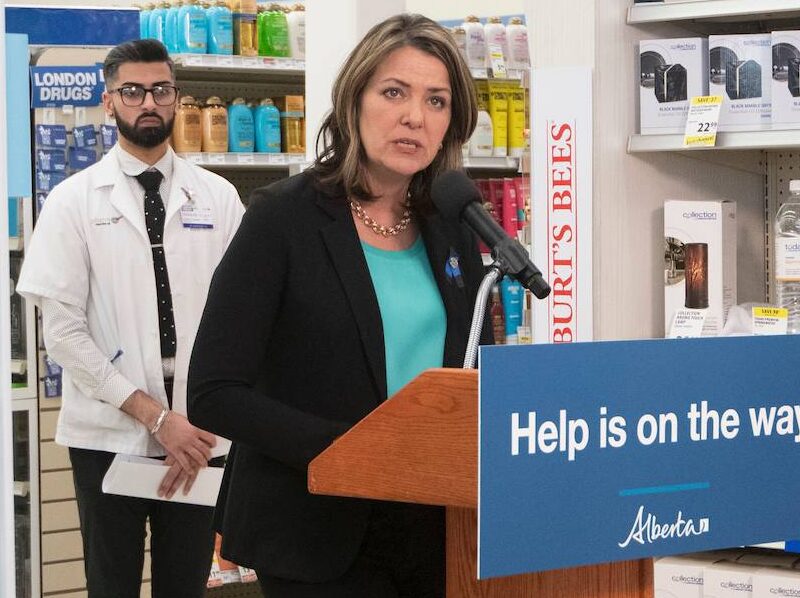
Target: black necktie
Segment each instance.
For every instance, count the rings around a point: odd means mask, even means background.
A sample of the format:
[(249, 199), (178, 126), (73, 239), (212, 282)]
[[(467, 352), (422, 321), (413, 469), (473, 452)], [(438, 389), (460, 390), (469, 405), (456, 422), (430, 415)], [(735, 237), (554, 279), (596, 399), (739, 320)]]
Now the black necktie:
[(165, 219), (165, 213), (164, 204), (159, 191), (159, 186), (163, 178), (162, 173), (157, 170), (148, 170), (135, 177), (145, 190), (144, 205), (146, 226), (152, 249), (152, 253), (157, 296), (161, 354), (162, 358), (174, 357), (176, 352), (176, 338), (171, 294), (168, 274), (163, 245), (163, 238)]

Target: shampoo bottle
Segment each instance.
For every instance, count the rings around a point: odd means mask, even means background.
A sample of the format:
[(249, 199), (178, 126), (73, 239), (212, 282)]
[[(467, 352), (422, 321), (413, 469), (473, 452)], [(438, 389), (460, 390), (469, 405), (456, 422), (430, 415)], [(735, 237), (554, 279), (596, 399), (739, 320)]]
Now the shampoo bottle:
[(515, 17), (510, 20), (507, 30), (508, 49), (507, 68), (514, 70), (524, 70), (530, 68), (530, 63), (527, 28), (519, 17)]
[(182, 6), (178, 13), (177, 44), (180, 52), (187, 53), (205, 54), (207, 50), (208, 26), (205, 12), (200, 5), (198, 0), (187, 0), (187, 3)]
[(501, 293), (504, 317), (505, 317), (506, 344), (518, 344), (518, 332), (517, 328), (522, 325), (522, 306), (523, 296), (522, 287), (520, 283), (506, 276), (501, 282)]
[(286, 16), (288, 28), (290, 56), (300, 60), (305, 60), (305, 7), (301, 4), (296, 4)]
[(255, 152), (280, 153), (281, 149), (281, 132), (280, 113), (272, 99), (266, 98), (259, 103), (254, 112), (255, 130)]
[(143, 7), (139, 7), (139, 11), (140, 39), (145, 39), (149, 38), (149, 20), (152, 9), (154, 8), (152, 4), (148, 4)]
[(233, 26), (232, 13), (223, 0), (216, 0), (215, 4), (207, 10), (208, 28), (208, 54), (232, 55), (233, 51)]
[(284, 57), (289, 57), (289, 38), (288, 25), (286, 16), (279, 4), (271, 4), (268, 8), (261, 13), (258, 18), (258, 53), (263, 56)]
[(155, 39), (164, 43), (165, 39), (166, 19), (166, 15), (169, 5), (167, 2), (161, 2), (150, 12), (149, 21), (149, 27), (148, 32), (150, 38)]
[(250, 109), (243, 98), (236, 98), (228, 108), (228, 151), (233, 152), (254, 152), (254, 129), (253, 116)]
[(485, 27), (485, 36), (487, 48), (487, 68), (492, 68), (492, 62), (493, 54), (498, 54), (505, 64), (508, 54), (506, 29), (499, 17), (491, 17)]
[(233, 35), (234, 41), (234, 54), (245, 56), (257, 56), (257, 38), (256, 25), (257, 9), (255, 0), (232, 0)]
[(200, 152), (202, 145), (202, 137), (201, 114), (200, 109), (193, 97), (188, 95), (180, 98), (180, 103), (176, 111), (172, 135), (172, 143), (174, 151), (179, 153), (192, 152)]
[(226, 152), (228, 147), (228, 113), (222, 101), (219, 97), (213, 96), (206, 99), (206, 105), (203, 110), (202, 119), (202, 151), (207, 152)]
[(476, 16), (468, 16), (463, 25), (466, 36), (466, 45), (467, 61), (468, 65), (471, 70), (486, 70), (487, 52), (484, 28)]
[(178, 41), (178, 16), (183, 4), (182, 0), (174, 0), (166, 13), (165, 28), (165, 36), (164, 43), (168, 50), (171, 54), (179, 52)]

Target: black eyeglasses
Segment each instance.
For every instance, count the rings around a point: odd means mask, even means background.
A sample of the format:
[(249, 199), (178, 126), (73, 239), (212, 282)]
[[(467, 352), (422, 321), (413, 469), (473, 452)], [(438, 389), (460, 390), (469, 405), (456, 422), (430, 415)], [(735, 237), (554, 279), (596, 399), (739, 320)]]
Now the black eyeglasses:
[(126, 85), (109, 91), (109, 93), (118, 93), (124, 105), (131, 107), (137, 107), (143, 104), (147, 93), (150, 92), (156, 105), (163, 106), (168, 106), (174, 104), (178, 96), (179, 88), (173, 85), (156, 85), (150, 88), (137, 85)]

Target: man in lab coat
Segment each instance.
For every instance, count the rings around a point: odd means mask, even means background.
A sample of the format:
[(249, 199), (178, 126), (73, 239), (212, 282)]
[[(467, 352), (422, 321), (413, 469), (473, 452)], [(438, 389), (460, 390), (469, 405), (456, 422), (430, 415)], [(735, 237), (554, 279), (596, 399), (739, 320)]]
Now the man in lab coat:
[[(160, 598), (200, 598), (205, 592), (213, 547), (212, 508), (172, 501), (188, 492), (201, 468), (218, 464), (228, 442), (190, 424), (186, 417), (186, 381), (189, 357), (213, 272), (242, 219), (243, 207), (234, 187), (222, 178), (178, 158), (168, 144), (179, 100), (173, 68), (165, 47), (155, 40), (137, 40), (112, 48), (104, 64), (106, 87), (102, 103), (108, 115), (116, 118), (120, 141), (102, 160), (58, 185), (48, 196), (29, 245), (17, 290), (41, 308), (45, 344), (51, 357), (63, 367), (63, 399), (55, 440), (70, 449), (82, 535), (89, 597), (139, 598), (145, 551), (145, 524), (149, 518), (152, 596)], [(117, 454), (165, 457), (161, 484), (153, 500), (102, 493), (102, 480)]]

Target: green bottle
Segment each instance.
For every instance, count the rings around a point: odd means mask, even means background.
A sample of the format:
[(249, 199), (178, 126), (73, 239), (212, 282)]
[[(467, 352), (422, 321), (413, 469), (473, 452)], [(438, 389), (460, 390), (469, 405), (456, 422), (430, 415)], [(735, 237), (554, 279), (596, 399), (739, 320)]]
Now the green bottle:
[(267, 9), (259, 13), (258, 18), (258, 52), (260, 56), (286, 57), (290, 56), (288, 23), (284, 12), (281, 6), (277, 4), (271, 4)]

